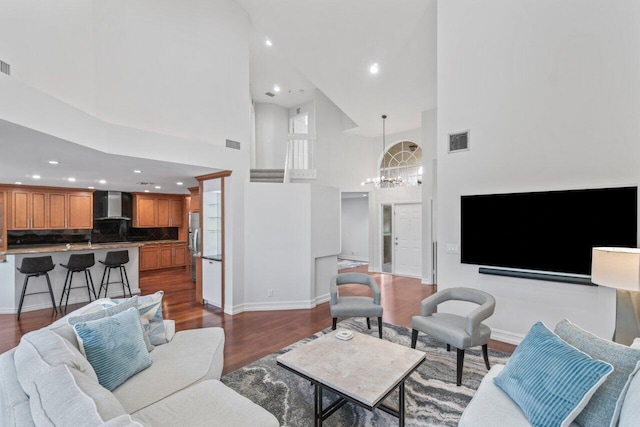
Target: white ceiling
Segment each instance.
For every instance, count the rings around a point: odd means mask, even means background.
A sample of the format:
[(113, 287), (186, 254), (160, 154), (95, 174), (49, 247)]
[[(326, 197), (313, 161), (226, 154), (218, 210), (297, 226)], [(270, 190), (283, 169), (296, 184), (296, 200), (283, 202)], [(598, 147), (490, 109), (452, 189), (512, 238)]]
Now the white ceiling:
[[(381, 135), (380, 114), (388, 114), (387, 133), (394, 133), (420, 127), (421, 112), (436, 107), (436, 0), (405, 0), (401, 1), (379, 0), (236, 0), (248, 13), (255, 28), (251, 54), (252, 96), (259, 102), (271, 102), (288, 108), (292, 106), (284, 97), (267, 98), (263, 94), (278, 82), (283, 89), (296, 88), (308, 83), (318, 88), (359, 126), (352, 132), (365, 136), (372, 137)], [(371, 75), (368, 70), (373, 61), (379, 63), (380, 71), (377, 75)], [(273, 41), (271, 49), (264, 44), (265, 36)]]
[[(251, 93), (256, 102), (271, 102), (288, 109), (312, 101), (316, 86), (359, 126), (351, 131), (371, 138), (381, 134), (380, 114), (388, 114), (385, 131), (389, 134), (420, 127), (421, 112), (435, 107), (435, 45), (436, 0), (236, 0), (249, 14), (255, 28), (251, 42)], [(187, 193), (186, 188), (197, 184), (193, 177), (214, 172), (216, 170), (180, 164), (113, 155), (97, 151), (4, 121), (0, 120), (0, 146), (2, 154), (0, 182), (7, 183), (21, 181), (25, 184), (80, 188), (93, 186), (97, 189), (120, 191), (149, 191), (164, 193)], [(367, 71), (372, 62), (380, 63), (380, 74), (373, 76)], [(272, 90), (275, 83), (283, 89), (272, 99), (263, 93)], [(273, 41), (273, 47), (267, 47), (264, 42), (267, 36)], [(151, 182), (162, 187), (144, 186), (138, 182)], [(58, 160), (61, 164), (57, 166), (49, 165), (48, 160)], [(32, 174), (41, 174), (41, 180), (32, 180)], [(70, 174), (76, 178), (75, 182), (66, 181)], [(106, 179), (108, 184), (98, 184), (99, 179)], [(133, 174), (134, 169), (142, 170), (143, 174)], [(175, 185), (180, 180), (184, 186)]]
[[(0, 120), (0, 147), (2, 147), (2, 167), (0, 167), (0, 182), (12, 184), (16, 181), (21, 181), (23, 185), (36, 185), (75, 188), (86, 188), (93, 185), (96, 190), (104, 190), (134, 192), (142, 192), (147, 189), (154, 193), (188, 194), (188, 187), (196, 186), (197, 182), (194, 177), (215, 172), (218, 170), (182, 164), (156, 161), (126, 156), (114, 155), (98, 151), (2, 120)], [(59, 165), (48, 164), (50, 160), (60, 161)], [(42, 176), (37, 181), (31, 177), (35, 174)], [(76, 178), (75, 182), (67, 181), (70, 176)], [(99, 184), (100, 179), (106, 179), (106, 184)], [(154, 185), (141, 185), (140, 182), (153, 183)], [(134, 173), (133, 170), (142, 170), (140, 174)], [(176, 182), (184, 182), (181, 187)], [(161, 189), (156, 189), (155, 185), (159, 185)]]

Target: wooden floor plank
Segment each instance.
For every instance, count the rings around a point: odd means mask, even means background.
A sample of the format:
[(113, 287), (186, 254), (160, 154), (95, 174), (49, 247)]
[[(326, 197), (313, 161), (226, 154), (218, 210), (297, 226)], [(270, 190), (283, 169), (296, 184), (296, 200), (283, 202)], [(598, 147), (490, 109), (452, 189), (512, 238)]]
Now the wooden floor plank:
[[(226, 332), (224, 374), (231, 372), (331, 325), (329, 303), (323, 303), (312, 309), (250, 312), (246, 312), (231, 316), (212, 306), (203, 306), (195, 302), (195, 284), (190, 281), (190, 271), (182, 268), (177, 270), (144, 272), (140, 274), (140, 287), (142, 294), (150, 294), (162, 289), (165, 293), (163, 300), (163, 315), (165, 319), (175, 319), (177, 331), (205, 327), (222, 327)], [(435, 291), (435, 286), (422, 285), (419, 279), (371, 273), (381, 288), (384, 311), (383, 322), (411, 328), (411, 317), (419, 313), (421, 300)], [(50, 309), (22, 313), (20, 322), (15, 315), (0, 315), (0, 354), (17, 345), (22, 335), (30, 331), (38, 329), (54, 321), (57, 317)], [(341, 287), (342, 294), (367, 295), (367, 288), (355, 285), (345, 285)], [(493, 341), (489, 346), (503, 351), (512, 352), (515, 346)], [(342, 271), (355, 271), (366, 272), (367, 265)], [(69, 311), (80, 305), (74, 305)]]

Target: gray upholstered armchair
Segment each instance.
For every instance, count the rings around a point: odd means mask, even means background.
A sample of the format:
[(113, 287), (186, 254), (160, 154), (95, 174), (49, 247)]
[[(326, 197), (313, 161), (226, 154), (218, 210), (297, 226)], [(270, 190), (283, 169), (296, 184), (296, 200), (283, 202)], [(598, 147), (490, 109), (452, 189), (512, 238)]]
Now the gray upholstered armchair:
[[(421, 304), (421, 315), (412, 317), (412, 340), (411, 347), (415, 349), (419, 330), (447, 344), (447, 352), (453, 345), (457, 350), (457, 386), (461, 385), (465, 349), (477, 346), (482, 346), (482, 351), (486, 367), (490, 370), (487, 347), (491, 334), (490, 328), (481, 322), (489, 317), (494, 313), (495, 305), (495, 298), (486, 292), (475, 289), (459, 287), (461, 288), (451, 288), (440, 291), (423, 300)], [(437, 313), (437, 306), (442, 302), (453, 300), (472, 302), (480, 305), (466, 316), (462, 316), (451, 314)]]
[[(363, 273), (343, 273), (335, 276), (331, 279), (330, 290), (331, 293), (330, 306), (331, 315), (333, 319), (332, 329), (336, 330), (337, 320), (338, 317), (365, 317), (367, 321), (367, 327), (371, 330), (370, 317), (377, 317), (378, 325), (379, 337), (382, 338), (382, 317), (383, 309), (381, 305), (381, 294), (379, 286), (371, 276)], [(339, 296), (338, 287), (344, 284), (359, 284), (368, 286), (372, 290), (373, 297), (355, 296)]]

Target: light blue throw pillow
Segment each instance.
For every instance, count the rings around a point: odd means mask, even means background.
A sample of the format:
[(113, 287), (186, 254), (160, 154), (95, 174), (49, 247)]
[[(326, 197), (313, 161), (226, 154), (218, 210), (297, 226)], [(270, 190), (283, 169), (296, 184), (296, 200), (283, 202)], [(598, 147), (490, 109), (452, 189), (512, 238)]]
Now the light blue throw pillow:
[[(583, 427), (617, 427), (620, 413), (629, 385), (640, 367), (640, 349), (633, 348), (598, 337), (565, 319), (556, 325), (555, 332), (564, 341), (595, 358), (609, 363), (614, 367), (614, 371), (597, 391), (584, 409), (576, 419), (576, 423)], [(640, 425), (640, 420), (635, 421)]]
[[(90, 321), (112, 316), (133, 307), (137, 309), (138, 303), (138, 295), (125, 300), (121, 303), (106, 307), (102, 310), (97, 311), (77, 316), (71, 317), (68, 319), (68, 323), (72, 326), (77, 323)], [(154, 347), (150, 342), (147, 334), (142, 334), (148, 351), (151, 352)], [(81, 351), (84, 353), (83, 345), (81, 341), (78, 341), (79, 346)]]
[(594, 359), (568, 344), (547, 328), (542, 322), (538, 322), (531, 329), (510, 358), (505, 367), (494, 380), (495, 384), (503, 390), (521, 409), (533, 426), (568, 426), (578, 415), (598, 388), (614, 370), (610, 364)]
[[(163, 319), (162, 308), (163, 291), (158, 291), (151, 295), (139, 296), (137, 297), (138, 307), (140, 318), (144, 328), (145, 332), (148, 336), (151, 344), (155, 346), (167, 343), (166, 333)], [(126, 299), (114, 299), (115, 302), (121, 303), (127, 301)]]
[(87, 359), (93, 368), (101, 385), (111, 391), (137, 373), (152, 365), (152, 361), (146, 348), (137, 309), (132, 307), (125, 311), (110, 317), (84, 322), (75, 323), (74, 328), (78, 336), (82, 341)]

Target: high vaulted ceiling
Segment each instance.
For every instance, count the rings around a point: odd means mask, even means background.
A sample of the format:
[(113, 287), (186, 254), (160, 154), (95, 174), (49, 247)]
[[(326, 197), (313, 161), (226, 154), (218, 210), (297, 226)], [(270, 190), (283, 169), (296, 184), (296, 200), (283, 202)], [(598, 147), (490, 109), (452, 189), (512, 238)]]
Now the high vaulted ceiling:
[[(270, 102), (289, 108), (296, 102), (282, 93), (271, 99), (264, 96), (277, 82), (283, 90), (294, 92), (316, 86), (359, 126), (351, 132), (371, 137), (380, 135), (380, 114), (388, 114), (387, 133), (395, 133), (420, 127), (421, 112), (436, 107), (436, 0), (236, 0), (249, 14), (256, 32), (252, 46), (251, 61), (252, 95), (258, 102)], [(373, 62), (379, 63), (380, 71), (377, 75), (370, 75), (369, 68)], [(274, 45), (268, 48), (264, 43), (267, 36)]]

